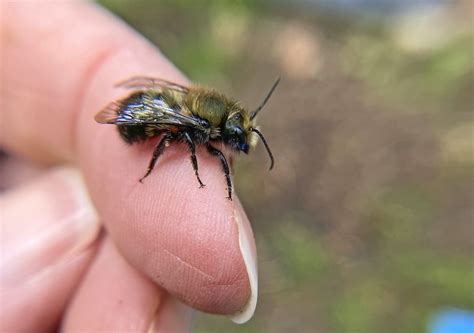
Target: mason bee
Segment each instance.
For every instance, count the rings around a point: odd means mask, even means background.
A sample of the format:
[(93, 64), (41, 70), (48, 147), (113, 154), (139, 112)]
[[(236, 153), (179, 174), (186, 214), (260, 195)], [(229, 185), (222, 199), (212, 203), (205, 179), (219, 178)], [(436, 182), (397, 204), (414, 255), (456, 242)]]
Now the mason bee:
[(129, 144), (137, 143), (156, 136), (162, 135), (154, 150), (146, 172), (139, 180), (141, 182), (152, 172), (157, 160), (171, 142), (184, 142), (189, 149), (191, 162), (198, 182), (201, 188), (205, 186), (199, 175), (196, 154), (196, 145), (202, 145), (206, 147), (208, 153), (219, 159), (224, 173), (227, 185), (228, 199), (232, 201), (232, 185), (229, 164), (224, 154), (215, 146), (222, 143), (233, 152), (242, 152), (246, 154), (257, 145), (258, 137), (262, 140), (270, 159), (270, 171), (273, 167), (274, 159), (270, 149), (263, 135), (256, 126), (256, 117), (269, 99), (280, 81), (277, 79), (261, 104), (255, 111), (249, 112), (238, 102), (225, 96), (216, 90), (195, 86), (188, 87), (161, 79), (137, 76), (121, 82), (115, 86), (132, 90), (128, 97), (109, 104), (94, 117), (98, 123), (117, 125), (120, 135), (125, 142)]

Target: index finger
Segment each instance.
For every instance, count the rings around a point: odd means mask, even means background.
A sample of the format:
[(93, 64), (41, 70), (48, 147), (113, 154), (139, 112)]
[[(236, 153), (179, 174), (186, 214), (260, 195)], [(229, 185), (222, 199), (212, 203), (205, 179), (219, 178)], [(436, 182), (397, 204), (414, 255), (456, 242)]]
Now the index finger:
[[(161, 157), (156, 169), (143, 185), (138, 182), (146, 168), (153, 149), (152, 145), (128, 146), (120, 140), (113, 127), (94, 123), (94, 114), (105, 105), (124, 93), (113, 88), (116, 82), (138, 74), (160, 77), (179, 83), (185, 83), (183, 76), (148, 43), (112, 17), (91, 4), (77, 3), (56, 3), (52, 6), (23, 3), (9, 3), (2, 29), (3, 54), (1, 107), (5, 126), (0, 142), (9, 149), (33, 159), (47, 162), (70, 161), (79, 164), (84, 173), (93, 201), (117, 246), (129, 262), (171, 293), (197, 309), (210, 312), (227, 314), (243, 311), (235, 320), (240, 321), (248, 319), (254, 312), (256, 297), (256, 277), (255, 246), (248, 221), (237, 201), (230, 202), (226, 198), (224, 177), (217, 160), (198, 150), (201, 179), (208, 185), (205, 189), (199, 189), (185, 147), (174, 145)], [(41, 22), (37, 17), (49, 17)]]

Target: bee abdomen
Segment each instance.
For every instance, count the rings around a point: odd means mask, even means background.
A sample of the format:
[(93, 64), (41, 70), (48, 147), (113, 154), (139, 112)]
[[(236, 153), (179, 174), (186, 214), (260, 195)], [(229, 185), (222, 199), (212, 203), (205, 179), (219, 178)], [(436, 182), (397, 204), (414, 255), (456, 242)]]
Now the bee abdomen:
[(159, 135), (162, 131), (155, 126), (151, 125), (118, 125), (118, 128), (120, 135), (124, 141), (130, 144), (137, 142), (143, 141), (149, 138)]
[(144, 140), (147, 138), (143, 127), (141, 126), (119, 125), (118, 126), (118, 130), (123, 140), (128, 143), (131, 144), (135, 142)]

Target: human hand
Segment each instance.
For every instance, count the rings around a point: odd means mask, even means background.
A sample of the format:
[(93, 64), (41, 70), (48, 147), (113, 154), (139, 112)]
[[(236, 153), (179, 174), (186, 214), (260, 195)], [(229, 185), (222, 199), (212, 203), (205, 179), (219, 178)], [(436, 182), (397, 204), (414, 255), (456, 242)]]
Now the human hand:
[(255, 245), (249, 223), (237, 198), (226, 200), (225, 181), (218, 161), (198, 150), (201, 176), (207, 186), (199, 190), (185, 147), (175, 143), (162, 157), (153, 173), (141, 185), (138, 181), (147, 166), (154, 145), (126, 146), (112, 127), (95, 124), (94, 115), (109, 102), (123, 96), (124, 92), (113, 88), (115, 83), (135, 75), (154, 76), (185, 84), (186, 80), (153, 46), (109, 14), (91, 3), (62, 2), (58, 3), (9, 2), (3, 5), (3, 20), (1, 24), (2, 62), (0, 107), (2, 114), (1, 145), (7, 150), (40, 165), (69, 166), (50, 169), (33, 182), (10, 189), (1, 196), (2, 237), (0, 330), (45, 331), (61, 326), (65, 330), (87, 330), (180, 331), (189, 326), (189, 309), (177, 302), (174, 297), (199, 310), (222, 314), (234, 314), (234, 321), (244, 321), (253, 315), (257, 294), (257, 279)]

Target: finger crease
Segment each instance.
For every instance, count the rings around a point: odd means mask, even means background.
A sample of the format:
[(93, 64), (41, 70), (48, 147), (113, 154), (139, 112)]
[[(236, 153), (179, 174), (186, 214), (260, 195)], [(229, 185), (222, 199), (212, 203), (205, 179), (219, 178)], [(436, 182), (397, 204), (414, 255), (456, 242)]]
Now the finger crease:
[(203, 276), (207, 279), (211, 281), (214, 281), (215, 279), (214, 277), (201, 270), (195, 266), (184, 260), (180, 258), (180, 257), (165, 249), (164, 250), (164, 251), (173, 257), (178, 261), (184, 265), (194, 271)]

